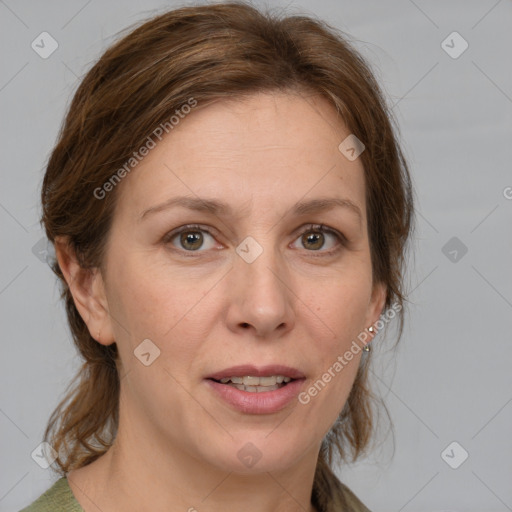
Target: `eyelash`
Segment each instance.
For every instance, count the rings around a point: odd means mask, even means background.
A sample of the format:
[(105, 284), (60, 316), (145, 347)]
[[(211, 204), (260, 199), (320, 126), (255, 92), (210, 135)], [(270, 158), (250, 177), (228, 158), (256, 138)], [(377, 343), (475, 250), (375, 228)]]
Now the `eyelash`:
[[(316, 257), (322, 257), (331, 256), (338, 253), (348, 242), (345, 236), (338, 231), (320, 224), (310, 224), (305, 226), (303, 230), (299, 234), (297, 238), (302, 236), (306, 233), (313, 232), (333, 235), (338, 239), (339, 245), (335, 248), (328, 251), (314, 250), (309, 251), (305, 249), (308, 252), (312, 253), (311, 256)], [(196, 224), (189, 224), (181, 227), (166, 234), (163, 239), (163, 243), (168, 244), (177, 236), (184, 232), (194, 232), (199, 231), (207, 233), (214, 238), (215, 234), (206, 227)], [(196, 253), (205, 252), (203, 251), (193, 251), (176, 248), (176, 251), (180, 252), (187, 257), (197, 257)], [(320, 254), (314, 254), (318, 252)]]

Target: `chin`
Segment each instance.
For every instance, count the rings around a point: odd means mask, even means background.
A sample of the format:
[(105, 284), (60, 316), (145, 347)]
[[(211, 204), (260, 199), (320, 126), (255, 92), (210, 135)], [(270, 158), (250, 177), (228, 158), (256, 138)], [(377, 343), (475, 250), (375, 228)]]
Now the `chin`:
[(287, 440), (276, 435), (274, 439), (264, 438), (272, 431), (266, 430), (265, 434), (258, 436), (247, 435), (225, 443), (211, 443), (218, 449), (217, 453), (209, 453), (208, 457), (213, 465), (227, 472), (251, 475), (269, 472), (278, 472), (293, 466), (304, 454), (304, 448), (305, 442), (293, 446), (285, 444)]

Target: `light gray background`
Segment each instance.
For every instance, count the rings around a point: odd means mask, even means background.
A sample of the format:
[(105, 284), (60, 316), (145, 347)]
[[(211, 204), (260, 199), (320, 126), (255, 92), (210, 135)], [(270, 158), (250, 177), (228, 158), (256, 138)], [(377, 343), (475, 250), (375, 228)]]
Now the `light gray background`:
[[(340, 469), (339, 475), (373, 511), (512, 511), (512, 351), (510, 322), (512, 310), (512, 187), (512, 93), (512, 6), (510, 0), (454, 1), (297, 1), (289, 3), (289, 12), (306, 12), (320, 17), (355, 37), (359, 49), (372, 63), (397, 115), (416, 190), (418, 211), (414, 266), (409, 274), (408, 298), (411, 303), (404, 335), (395, 354), (378, 350), (374, 381), (393, 417), (396, 450), (389, 435), (367, 460)], [(78, 80), (122, 28), (174, 4), (155, 1), (24, 1), (0, 0), (0, 29), (2, 64), (0, 88), (2, 163), (0, 193), (1, 259), (0, 272), (0, 308), (2, 335), (0, 398), (1, 458), (0, 511), (15, 511), (31, 502), (52, 484), (56, 476), (36, 464), (29, 455), (40, 442), (48, 418), (78, 366), (53, 274), (33, 253), (33, 246), (41, 239), (39, 193), (44, 166)], [(43, 30), (49, 32), (60, 46), (48, 59), (42, 59), (30, 45)], [(458, 469), (452, 469), (440, 455), (453, 440), (470, 454)], [(467, 50), (455, 60), (440, 45), (455, 30), (470, 44)], [(454, 236), (468, 249), (464, 256), (458, 249), (457, 262), (443, 247)], [(455, 449), (451, 460), (458, 460), (462, 448)]]

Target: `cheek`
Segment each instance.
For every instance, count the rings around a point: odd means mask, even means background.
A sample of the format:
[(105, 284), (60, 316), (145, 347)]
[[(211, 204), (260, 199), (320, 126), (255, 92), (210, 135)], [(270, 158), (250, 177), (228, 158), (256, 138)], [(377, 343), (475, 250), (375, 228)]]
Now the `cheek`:
[(364, 323), (371, 296), (371, 284), (364, 276), (359, 279), (352, 278), (348, 279), (332, 279), (324, 286), (315, 292), (310, 292), (303, 294), (305, 303), (313, 314), (321, 328), (322, 338), (327, 346), (333, 350), (342, 348), (354, 338), (366, 327)]
[[(204, 332), (204, 325), (198, 319), (201, 298), (205, 295), (203, 289), (173, 275), (154, 271), (142, 262), (125, 258), (111, 273), (109, 304), (111, 308), (111, 317), (125, 377), (125, 397), (129, 397), (129, 403), (134, 403), (156, 422), (162, 405), (167, 408), (167, 414), (178, 422), (187, 412), (186, 404), (190, 403), (189, 396), (182, 386), (188, 387), (189, 372), (197, 358)], [(149, 352), (149, 356), (146, 365), (141, 354)]]
[(310, 337), (314, 342), (315, 350), (309, 352), (308, 357), (316, 371), (299, 399), (300, 407), (304, 407), (304, 413), (313, 423), (322, 417), (317, 434), (324, 433), (333, 425), (341, 411), (351, 391), (359, 366), (362, 353), (361, 343), (356, 339), (363, 326), (369, 298), (369, 289), (361, 285), (360, 281), (351, 285), (347, 283), (343, 286), (329, 287), (323, 294), (309, 297), (316, 306), (311, 308), (322, 321), (314, 324), (323, 326), (315, 332), (310, 329)]
[(201, 338), (201, 323), (193, 322), (194, 314), (205, 294), (203, 287), (195, 285), (188, 280), (176, 275), (176, 271), (164, 272), (155, 266), (151, 267), (143, 259), (126, 257), (118, 260), (119, 264), (109, 270), (110, 279), (108, 300), (112, 323), (119, 348), (126, 361), (133, 359), (133, 350), (145, 339), (151, 340), (160, 350), (163, 357), (161, 361), (170, 359), (174, 361), (192, 359), (197, 344), (193, 341)]
[(309, 352), (308, 357), (315, 370), (315, 374), (304, 393), (302, 406), (309, 408), (308, 415), (321, 415), (328, 426), (335, 421), (349, 394), (356, 376), (362, 352), (361, 345), (357, 337), (365, 327), (364, 323), (371, 294), (371, 284), (365, 275), (344, 280), (340, 277), (339, 284), (331, 282), (315, 293), (309, 292), (304, 302), (315, 315), (310, 315), (309, 338), (314, 341), (314, 350)]

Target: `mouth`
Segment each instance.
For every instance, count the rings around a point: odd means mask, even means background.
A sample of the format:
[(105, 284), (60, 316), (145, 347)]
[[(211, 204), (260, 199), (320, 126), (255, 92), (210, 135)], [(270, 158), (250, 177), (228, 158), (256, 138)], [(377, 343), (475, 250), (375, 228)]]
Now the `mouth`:
[(250, 376), (237, 377), (237, 376), (219, 379), (209, 379), (216, 382), (234, 387), (238, 390), (252, 392), (263, 392), (276, 390), (285, 386), (294, 379), (280, 375), (268, 376), (264, 377)]
[(274, 365), (262, 367), (257, 367), (250, 365), (246, 365), (229, 368), (221, 371), (208, 377), (206, 379), (247, 392), (256, 393), (274, 391), (285, 387), (295, 380), (300, 380), (304, 379), (304, 375), (297, 369), (281, 365)]
[(205, 381), (213, 394), (225, 404), (238, 411), (245, 414), (274, 414), (293, 404), (304, 385), (305, 375), (297, 369), (278, 364), (259, 367), (251, 365), (245, 365), (228, 368), (206, 377)]

